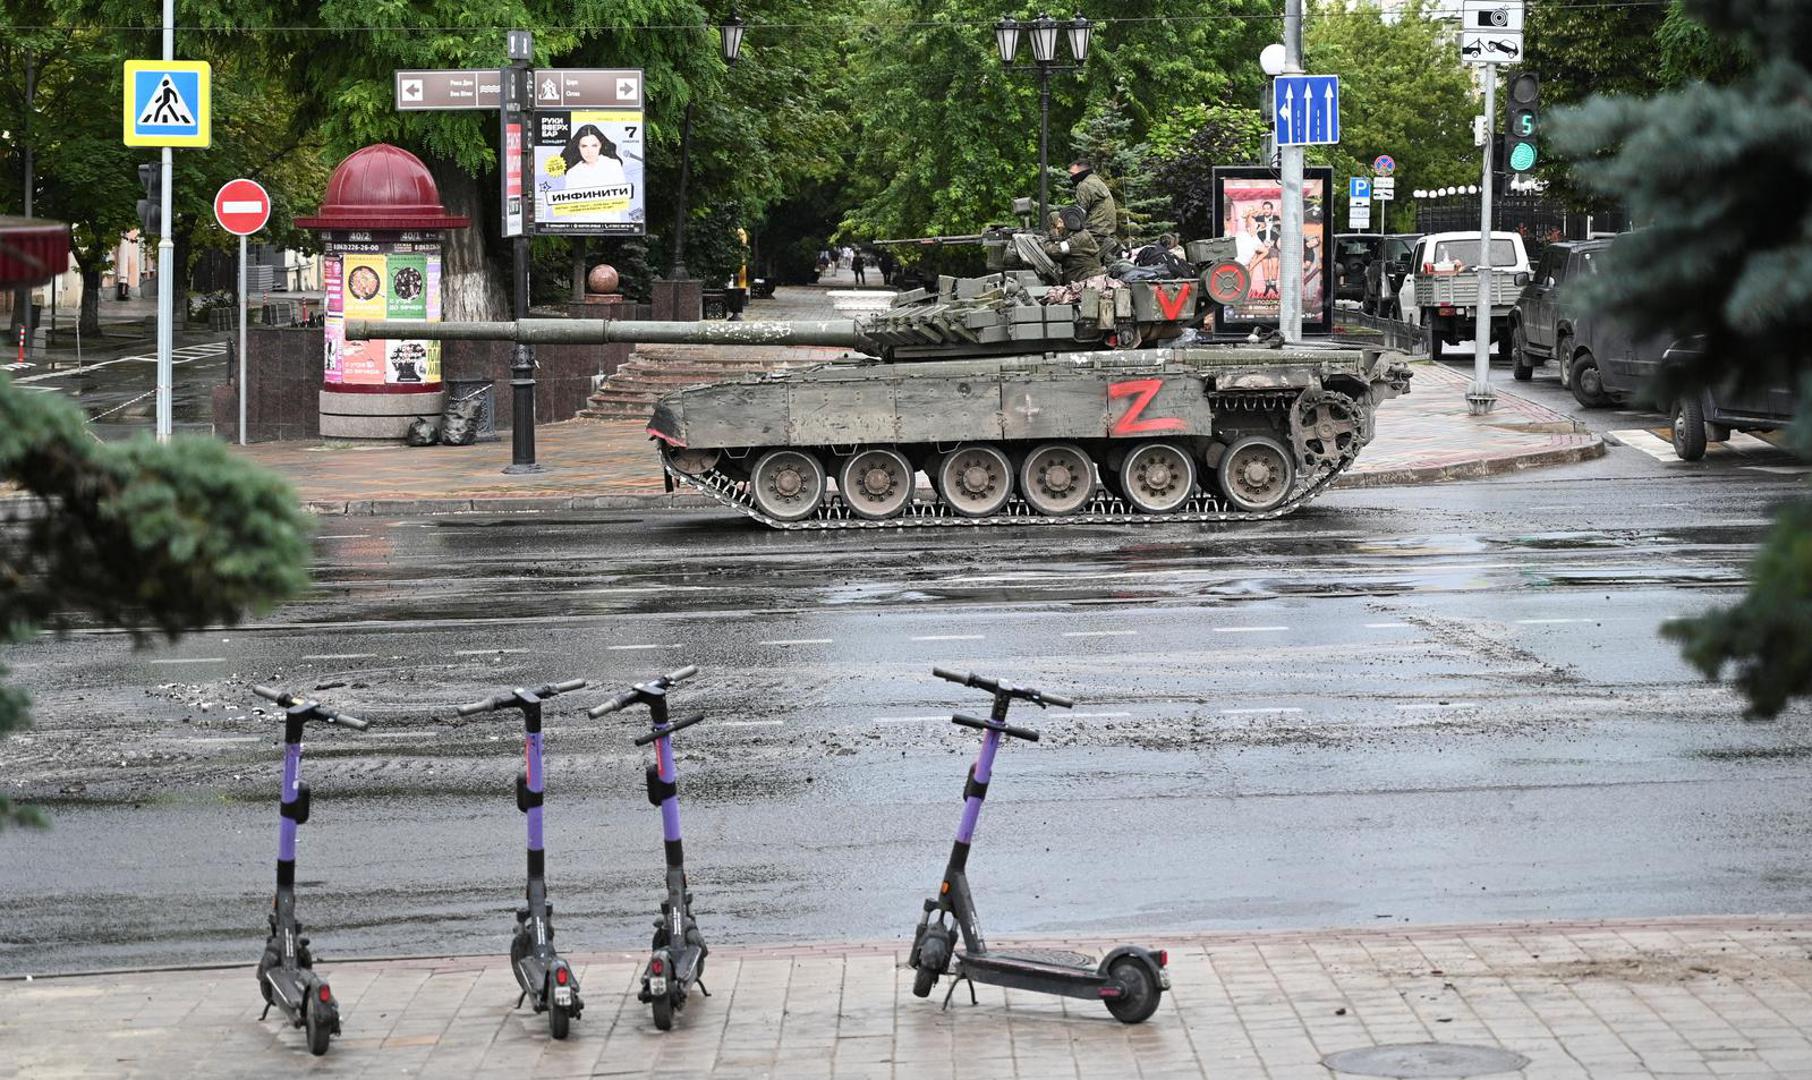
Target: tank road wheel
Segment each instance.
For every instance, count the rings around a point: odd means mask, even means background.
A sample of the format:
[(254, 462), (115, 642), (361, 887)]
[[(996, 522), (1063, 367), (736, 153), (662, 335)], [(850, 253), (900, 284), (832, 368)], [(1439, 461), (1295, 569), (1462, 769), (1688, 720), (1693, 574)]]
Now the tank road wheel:
[(915, 471), (910, 463), (895, 450), (878, 448), (860, 451), (845, 461), (839, 474), (839, 488), (844, 504), (859, 517), (871, 520), (887, 519), (899, 515), (910, 503), (913, 496)]
[(1175, 511), (1194, 493), (1196, 478), (1194, 463), (1188, 454), (1174, 444), (1159, 442), (1142, 443), (1126, 456), (1119, 471), (1119, 487), (1127, 500), (1140, 512), (1158, 514)]
[(769, 451), (757, 461), (751, 473), (751, 490), (758, 510), (780, 521), (798, 521), (809, 517), (820, 508), (826, 489), (826, 477), (822, 467), (813, 455), (794, 450), (784, 449)]
[(937, 487), (945, 503), (958, 514), (967, 517), (986, 517), (997, 513), (1005, 507), (1012, 492), (1013, 470), (1005, 455), (995, 447), (984, 444), (969, 444), (958, 448), (945, 456), (938, 469)]
[(1039, 513), (1048, 516), (1059, 516), (1075, 512), (1087, 504), (1096, 489), (1094, 464), (1081, 448), (1072, 444), (1045, 444), (1037, 447), (1026, 457), (1019, 474), (1020, 491), (1030, 505)]
[(1218, 467), (1218, 479), (1223, 493), (1236, 509), (1248, 512), (1265, 512), (1282, 503), (1292, 489), (1296, 467), (1288, 450), (1280, 442), (1265, 436), (1248, 436), (1233, 443), (1221, 457)]

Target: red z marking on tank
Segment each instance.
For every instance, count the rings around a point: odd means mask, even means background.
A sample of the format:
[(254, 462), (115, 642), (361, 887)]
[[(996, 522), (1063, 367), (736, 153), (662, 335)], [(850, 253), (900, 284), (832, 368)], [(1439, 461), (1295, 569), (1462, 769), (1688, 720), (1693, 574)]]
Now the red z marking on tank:
[(1182, 313), (1185, 305), (1191, 296), (1193, 283), (1185, 282), (1178, 285), (1174, 295), (1167, 296), (1162, 287), (1153, 288), (1154, 299), (1166, 320), (1176, 321)]
[(1109, 399), (1134, 398), (1123, 416), (1114, 422), (1110, 430), (1112, 436), (1129, 436), (1141, 434), (1184, 431), (1186, 426), (1182, 418), (1141, 418), (1143, 412), (1163, 386), (1163, 379), (1154, 378), (1125, 381), (1109, 385)]

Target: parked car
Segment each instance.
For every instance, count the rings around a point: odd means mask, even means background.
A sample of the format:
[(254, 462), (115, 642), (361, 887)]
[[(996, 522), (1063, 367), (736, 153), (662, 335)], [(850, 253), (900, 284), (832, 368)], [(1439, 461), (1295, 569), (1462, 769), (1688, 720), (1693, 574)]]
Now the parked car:
[(1335, 295), (1337, 300), (1363, 301), (1365, 293), (1365, 269), (1379, 254), (1384, 236), (1374, 233), (1344, 233), (1335, 235), (1334, 255)]
[[(1769, 431), (1790, 424), (1799, 405), (1793, 386), (1783, 384), (1739, 390), (1727, 387), (1708, 388), (1696, 393), (1683, 394), (1672, 403), (1673, 445), (1677, 456), (1686, 461), (1698, 460), (1705, 452), (1707, 443), (1727, 441), (1732, 431)], [(1692, 362), (1697, 365), (1703, 358), (1704, 340), (1696, 336), (1675, 341), (1660, 352), (1658, 366), (1633, 357), (1630, 362), (1605, 363), (1603, 383), (1607, 397), (1615, 401), (1626, 401), (1636, 397), (1659, 365)]]
[[(1535, 368), (1549, 359), (1555, 363), (1563, 386), (1571, 388), (1577, 400), (1589, 407), (1606, 403), (1599, 364), (1613, 352), (1631, 350), (1633, 342), (1618, 350), (1612, 342), (1619, 337), (1609, 325), (1583, 309), (1576, 297), (1580, 283), (1597, 274), (1610, 239), (1555, 242), (1545, 247), (1531, 275), (1520, 279), (1524, 284), (1511, 315), (1513, 374), (1518, 381), (1529, 381)], [(1666, 342), (1648, 343), (1650, 363), (1658, 362)], [(1575, 360), (1583, 378), (1575, 378)]]
[[(1424, 235), (1417, 241), (1408, 272), (1396, 295), (1405, 320), (1425, 328), (1432, 359), (1441, 361), (1443, 345), (1470, 339), (1477, 333), (1475, 312), (1478, 301), (1478, 267), (1481, 257), (1478, 232), (1449, 232)], [(1502, 362), (1511, 361), (1510, 313), (1530, 267), (1520, 233), (1496, 230), (1490, 234), (1489, 253), (1492, 270), (1490, 329)]]
[(1397, 297), (1405, 279), (1410, 273), (1415, 247), (1422, 234), (1416, 233), (1383, 235), (1379, 253), (1381, 266), (1376, 267), (1376, 272), (1367, 276), (1365, 297), (1362, 306), (1366, 313), (1388, 318), (1401, 319), (1402, 313)]

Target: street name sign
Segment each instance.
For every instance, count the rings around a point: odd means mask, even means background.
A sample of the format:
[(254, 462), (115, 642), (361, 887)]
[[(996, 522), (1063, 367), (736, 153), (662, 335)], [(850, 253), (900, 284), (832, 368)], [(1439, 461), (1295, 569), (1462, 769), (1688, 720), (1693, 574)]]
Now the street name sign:
[(394, 72), (395, 108), (401, 111), (437, 111), (499, 108), (502, 100), (500, 69), (496, 68), (480, 69), (398, 70)]
[(267, 190), (251, 179), (239, 178), (230, 181), (221, 187), (214, 200), (214, 211), (221, 228), (240, 237), (252, 234), (264, 228), (270, 217), (271, 205)]
[(211, 143), (211, 67), (206, 61), (153, 60), (126, 60), (124, 65), (123, 116), (123, 144), (146, 147), (208, 147)]
[(1519, 61), (1523, 54), (1524, 9), (1522, 0), (1463, 0), (1460, 42), (1463, 61), (1476, 64), (1504, 64)]
[(1278, 145), (1328, 145), (1338, 143), (1340, 138), (1339, 105), (1339, 81), (1337, 76), (1285, 75), (1274, 79), (1273, 111)]
[(534, 72), (534, 106), (539, 109), (639, 109), (643, 107), (643, 73), (641, 69), (541, 69)]

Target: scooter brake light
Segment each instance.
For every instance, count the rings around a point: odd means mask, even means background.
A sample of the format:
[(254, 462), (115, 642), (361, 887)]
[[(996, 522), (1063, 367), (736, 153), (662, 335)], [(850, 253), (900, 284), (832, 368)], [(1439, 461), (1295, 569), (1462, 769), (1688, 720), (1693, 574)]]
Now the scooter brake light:
[(1158, 950), (1156, 953), (1157, 960), (1160, 968), (1167, 968), (1168, 964), (1168, 950)]
[(664, 963), (658, 958), (651, 961), (650, 968), (651, 973), (658, 976), (664, 974)]
[(324, 1004), (331, 1003), (331, 993), (330, 988), (327, 984), (323, 984), (319, 987), (318, 996), (320, 1001)]
[(567, 984), (569, 980), (569, 971), (563, 967), (556, 969), (555, 980), (557, 984), (563, 986)]

